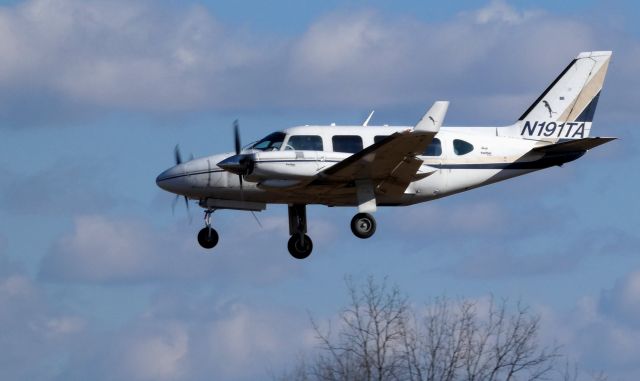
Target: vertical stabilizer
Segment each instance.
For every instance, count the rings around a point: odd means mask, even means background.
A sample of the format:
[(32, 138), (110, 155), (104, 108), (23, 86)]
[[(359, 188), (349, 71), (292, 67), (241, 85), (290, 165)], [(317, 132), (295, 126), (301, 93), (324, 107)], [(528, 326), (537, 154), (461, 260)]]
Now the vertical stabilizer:
[(575, 139), (581, 139), (589, 136), (596, 107), (604, 82), (612, 52), (608, 51), (581, 52), (521, 116), (516, 124), (508, 128), (508, 135), (518, 135), (524, 138), (542, 140)]

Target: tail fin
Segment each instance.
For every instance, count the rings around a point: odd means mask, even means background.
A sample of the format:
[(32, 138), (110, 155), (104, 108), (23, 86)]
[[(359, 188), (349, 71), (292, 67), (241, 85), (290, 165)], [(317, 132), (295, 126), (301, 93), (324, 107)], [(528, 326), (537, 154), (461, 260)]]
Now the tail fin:
[(524, 138), (543, 140), (574, 139), (581, 139), (589, 136), (593, 118), (599, 97), (605, 78), (612, 52), (608, 51), (581, 52), (523, 114), (515, 125), (510, 128), (510, 135), (519, 135)]

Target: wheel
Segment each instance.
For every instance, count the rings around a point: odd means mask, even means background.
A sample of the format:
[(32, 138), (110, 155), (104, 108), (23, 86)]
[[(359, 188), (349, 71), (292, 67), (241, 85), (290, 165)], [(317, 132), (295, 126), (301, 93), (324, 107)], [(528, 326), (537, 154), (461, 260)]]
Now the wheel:
[(351, 221), (351, 229), (354, 235), (359, 238), (364, 239), (369, 238), (375, 233), (376, 229), (376, 222), (373, 216), (367, 213), (357, 213)]
[(211, 249), (217, 245), (219, 238), (219, 236), (215, 229), (206, 227), (199, 231), (197, 238), (199, 243), (203, 248), (207, 249)]
[(311, 254), (313, 247), (312, 241), (307, 235), (303, 235), (303, 242), (300, 242), (300, 238), (299, 234), (295, 234), (291, 236), (288, 242), (288, 249), (290, 253), (294, 258), (299, 259), (305, 259)]

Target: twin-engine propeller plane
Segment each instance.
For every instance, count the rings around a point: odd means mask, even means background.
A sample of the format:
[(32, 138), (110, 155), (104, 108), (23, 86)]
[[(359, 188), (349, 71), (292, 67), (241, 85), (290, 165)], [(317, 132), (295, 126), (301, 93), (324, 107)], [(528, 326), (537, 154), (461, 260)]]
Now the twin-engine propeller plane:
[(576, 57), (514, 124), (502, 127), (441, 127), (449, 102), (437, 101), (415, 126), (368, 126), (371, 115), (361, 126), (299, 126), (272, 133), (241, 150), (237, 122), (235, 126), (235, 151), (182, 162), (180, 155), (176, 149), (176, 165), (161, 173), (156, 180), (158, 187), (188, 199), (198, 200), (205, 213), (205, 227), (198, 233), (198, 241), (203, 248), (213, 248), (218, 243), (218, 234), (211, 226), (211, 214), (219, 208), (256, 212), (264, 210), (268, 204), (288, 204), (289, 232), (288, 251), (297, 259), (307, 258), (312, 252), (312, 241), (307, 235), (306, 204), (357, 207), (358, 212), (351, 221), (351, 229), (356, 238), (369, 238), (376, 232), (376, 222), (372, 214), (378, 206), (404, 206), (432, 200), (572, 161), (582, 156), (590, 149), (615, 139), (607, 137), (589, 137), (593, 118), (612, 52), (583, 52)]

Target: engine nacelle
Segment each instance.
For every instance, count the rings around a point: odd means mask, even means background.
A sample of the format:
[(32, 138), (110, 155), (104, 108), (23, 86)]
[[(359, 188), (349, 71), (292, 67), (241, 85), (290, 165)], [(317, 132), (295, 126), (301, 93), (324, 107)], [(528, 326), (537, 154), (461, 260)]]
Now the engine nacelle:
[(257, 152), (253, 153), (254, 161), (251, 173), (245, 176), (246, 180), (256, 182), (265, 179), (298, 180), (311, 178), (320, 171), (326, 168), (326, 163), (321, 159), (316, 151), (300, 151), (286, 150), (284, 151), (273, 151)]

